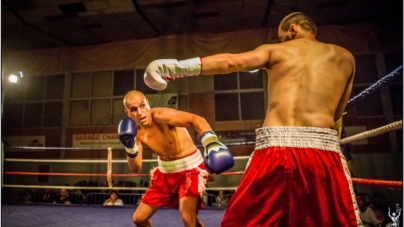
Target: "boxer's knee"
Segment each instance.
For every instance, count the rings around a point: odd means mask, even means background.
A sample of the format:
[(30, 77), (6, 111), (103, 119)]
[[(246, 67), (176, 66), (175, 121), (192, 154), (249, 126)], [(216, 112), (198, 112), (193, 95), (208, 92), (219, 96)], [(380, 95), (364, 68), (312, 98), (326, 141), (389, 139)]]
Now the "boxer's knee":
[(142, 216), (135, 212), (132, 217), (132, 219), (134, 223), (137, 227), (150, 227), (151, 225), (150, 219), (144, 216)]
[(181, 218), (184, 225), (185, 226), (197, 226), (197, 221), (196, 214), (195, 214), (188, 212), (181, 212)]

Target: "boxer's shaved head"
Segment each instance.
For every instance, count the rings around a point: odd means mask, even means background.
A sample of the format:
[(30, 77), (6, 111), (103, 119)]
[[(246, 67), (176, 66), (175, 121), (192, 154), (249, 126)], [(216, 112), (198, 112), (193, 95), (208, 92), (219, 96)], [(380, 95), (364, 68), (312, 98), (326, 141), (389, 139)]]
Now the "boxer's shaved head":
[(131, 90), (133, 91), (129, 91), (125, 96), (123, 100), (123, 104), (126, 108), (127, 100), (132, 98), (133, 97), (140, 96), (144, 98), (145, 100), (146, 98), (142, 92), (135, 90)]
[(294, 24), (299, 26), (304, 30), (311, 33), (315, 36), (316, 36), (317, 32), (317, 26), (316, 24), (310, 17), (303, 13), (299, 12), (295, 12), (288, 15), (280, 22), (279, 27), (282, 31), (286, 32), (291, 24)]

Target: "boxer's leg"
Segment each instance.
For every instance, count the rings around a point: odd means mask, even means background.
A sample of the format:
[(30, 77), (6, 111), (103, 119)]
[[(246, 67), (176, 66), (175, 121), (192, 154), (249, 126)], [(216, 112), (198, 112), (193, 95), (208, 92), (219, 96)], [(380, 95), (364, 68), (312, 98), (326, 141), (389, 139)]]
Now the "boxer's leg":
[(160, 208), (160, 206), (151, 206), (141, 202), (138, 207), (134, 213), (132, 218), (134, 223), (137, 227), (151, 227), (152, 225), (150, 221), (150, 219)]
[(182, 197), (179, 202), (179, 209), (182, 220), (184, 224), (184, 226), (188, 227), (192, 227), (196, 226), (200, 227), (204, 227), (203, 223), (200, 221), (197, 215), (198, 207), (201, 202), (201, 200), (198, 196), (197, 198), (193, 197)]

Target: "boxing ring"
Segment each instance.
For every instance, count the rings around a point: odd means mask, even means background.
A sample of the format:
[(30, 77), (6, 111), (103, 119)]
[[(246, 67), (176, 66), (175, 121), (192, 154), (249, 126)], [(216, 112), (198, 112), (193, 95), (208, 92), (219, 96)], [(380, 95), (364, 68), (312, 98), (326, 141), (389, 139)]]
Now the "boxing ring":
[[(64, 188), (68, 190), (127, 190), (136, 191), (136, 193), (126, 193), (130, 196), (140, 196), (148, 187), (125, 187), (113, 185), (114, 180), (127, 177), (134, 178), (138, 177), (145, 178), (150, 176), (147, 169), (147, 173), (113, 173), (113, 166), (127, 164), (127, 159), (116, 160), (112, 158), (113, 152), (124, 152), (122, 147), (116, 148), (89, 148), (33, 147), (5, 147), (5, 153), (15, 150), (62, 150), (66, 151), (77, 150), (88, 152), (95, 150), (102, 150), (107, 152), (107, 159), (82, 159), (35, 159), (13, 158), (4, 158), (2, 167), (6, 163), (61, 163), (65, 165), (72, 164), (93, 164), (106, 165), (106, 172), (100, 173), (54, 172), (39, 172), (19, 171), (12, 169), (4, 169), (2, 178), (22, 176), (27, 177), (37, 177), (41, 176), (52, 177), (98, 177), (106, 179), (107, 185), (103, 186), (79, 186), (10, 184), (2, 182), (2, 205), (1, 209), (2, 215), (1, 226), (17, 227), (30, 226), (52, 227), (59, 226), (106, 226), (111, 227), (134, 226), (132, 222), (132, 216), (137, 206), (136, 203), (119, 206), (103, 206), (99, 202), (93, 203), (85, 202), (78, 204), (67, 205), (36, 203), (3, 203), (5, 196), (3, 192), (7, 189), (19, 190), (24, 189), (60, 189)], [(219, 226), (224, 213), (224, 206), (219, 206), (213, 201), (208, 199), (215, 195), (209, 193), (220, 191), (234, 191), (238, 187), (208, 187), (204, 199), (205, 209), (200, 210), (198, 214), (201, 221), (208, 227)], [(395, 70), (378, 81), (348, 101), (347, 109), (370, 94), (377, 91), (402, 74), (402, 65)], [(387, 124), (387, 125), (357, 134), (340, 140), (341, 145), (387, 133), (396, 130), (402, 129), (402, 120)], [(162, 208), (151, 219), (154, 226), (183, 226), (177, 209)], [(371, 179), (352, 177), (353, 185), (364, 185), (402, 192), (403, 185), (402, 181)], [(244, 172), (244, 168), (238, 168), (243, 170), (225, 172), (215, 177), (241, 177)], [(231, 151), (233, 146), (254, 146), (255, 142), (225, 143)], [(250, 156), (235, 156), (235, 160), (242, 163), (235, 166), (244, 166)], [(158, 159), (144, 159), (143, 163), (156, 163)]]

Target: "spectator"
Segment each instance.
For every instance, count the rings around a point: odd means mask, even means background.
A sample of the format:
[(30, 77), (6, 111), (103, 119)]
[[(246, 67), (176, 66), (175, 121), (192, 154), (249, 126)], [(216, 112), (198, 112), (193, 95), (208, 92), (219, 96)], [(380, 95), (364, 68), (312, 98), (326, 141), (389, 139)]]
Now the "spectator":
[(388, 215), (388, 209), (384, 206), (380, 205), (376, 205), (374, 206), (373, 207), (373, 211), (375, 216), (381, 223), (381, 225), (377, 227), (388, 227), (392, 224), (394, 223)]
[(224, 192), (225, 191), (221, 190), (218, 192), (218, 196), (216, 198), (216, 202), (217, 206), (221, 207), (225, 207), (227, 205), (228, 199), (224, 194)]
[[(81, 189), (76, 189), (71, 193), (72, 197), (72, 201), (70, 202), (78, 204), (83, 204), (85, 200), (85, 196), (82, 192)], [(81, 186), (77, 183), (73, 186), (77, 187)]]
[(20, 191), (19, 198), (19, 202), (30, 203), (32, 202), (33, 194), (29, 188), (24, 189), (21, 193)]
[(360, 212), (360, 218), (362, 221), (364, 226), (367, 227), (377, 227), (379, 226), (381, 222), (377, 219), (373, 211), (368, 202), (366, 202), (366, 198), (365, 194), (361, 193), (358, 193), (356, 196), (357, 202)]
[(59, 197), (55, 199), (53, 203), (56, 204), (63, 204), (70, 205), (71, 203), (71, 202), (67, 189), (63, 188), (60, 191), (60, 195)]
[(48, 189), (45, 189), (44, 193), (41, 199), (41, 202), (44, 203), (51, 203), (56, 199), (56, 195), (52, 190), (47, 188)]
[(118, 192), (114, 190), (111, 190), (110, 193), (110, 197), (106, 200), (105, 201), (103, 204), (103, 206), (113, 206), (124, 205), (122, 200), (118, 198)]

